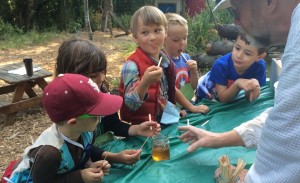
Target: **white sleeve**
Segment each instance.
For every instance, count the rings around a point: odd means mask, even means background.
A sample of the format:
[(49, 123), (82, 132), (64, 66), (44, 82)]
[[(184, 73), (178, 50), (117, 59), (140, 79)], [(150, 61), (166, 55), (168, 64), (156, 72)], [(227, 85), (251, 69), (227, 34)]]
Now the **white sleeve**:
[(246, 147), (249, 148), (256, 147), (259, 141), (261, 134), (261, 130), (264, 125), (264, 124), (269, 112), (272, 108), (268, 108), (258, 116), (255, 118), (246, 122), (235, 128), (234, 129), (241, 137)]

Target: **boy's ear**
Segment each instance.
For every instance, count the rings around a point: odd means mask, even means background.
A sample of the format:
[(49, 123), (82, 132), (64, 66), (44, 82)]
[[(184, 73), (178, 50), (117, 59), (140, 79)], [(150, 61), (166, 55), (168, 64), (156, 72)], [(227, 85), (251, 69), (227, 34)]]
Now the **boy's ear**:
[(276, 11), (276, 9), (278, 5), (278, 1), (276, 0), (267, 0), (267, 10), (265, 10), (271, 13), (275, 11)]
[(134, 36), (134, 40), (137, 45), (139, 45), (139, 42), (137, 38), (135, 37)]
[(77, 124), (76, 118), (72, 118), (67, 121), (67, 125), (73, 125)]
[(264, 57), (268, 54), (265, 52), (259, 55), (258, 56), (258, 57), (256, 61), (258, 61), (264, 58), (266, 58)]

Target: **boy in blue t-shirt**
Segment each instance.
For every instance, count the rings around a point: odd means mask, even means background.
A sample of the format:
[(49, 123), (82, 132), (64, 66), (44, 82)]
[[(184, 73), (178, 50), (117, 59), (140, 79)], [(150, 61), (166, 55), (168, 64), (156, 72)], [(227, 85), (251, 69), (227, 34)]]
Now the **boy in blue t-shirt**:
[(230, 102), (241, 90), (245, 90), (245, 97), (250, 101), (257, 99), (260, 95), (260, 87), (266, 85), (266, 63), (263, 59), (266, 55), (266, 48), (255, 47), (248, 39), (246, 34), (242, 33), (239, 33), (235, 44), (232, 52), (225, 55), (216, 60), (211, 70), (206, 74), (199, 79), (197, 88), (196, 93), (196, 102), (199, 102), (202, 98), (206, 98), (211, 100), (216, 99), (223, 103)]

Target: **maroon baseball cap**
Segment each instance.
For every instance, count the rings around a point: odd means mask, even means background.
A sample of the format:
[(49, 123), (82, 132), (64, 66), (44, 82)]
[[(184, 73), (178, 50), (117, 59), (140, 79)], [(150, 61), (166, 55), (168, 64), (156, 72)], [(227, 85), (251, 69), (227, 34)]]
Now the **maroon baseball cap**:
[(100, 116), (110, 115), (118, 111), (121, 107), (123, 99), (120, 96), (102, 93), (99, 89), (96, 83), (95, 83), (90, 79), (82, 75), (76, 74), (61, 74), (46, 86), (43, 93), (43, 104), (50, 118), (54, 122), (59, 122), (75, 118), (83, 114), (88, 114)]

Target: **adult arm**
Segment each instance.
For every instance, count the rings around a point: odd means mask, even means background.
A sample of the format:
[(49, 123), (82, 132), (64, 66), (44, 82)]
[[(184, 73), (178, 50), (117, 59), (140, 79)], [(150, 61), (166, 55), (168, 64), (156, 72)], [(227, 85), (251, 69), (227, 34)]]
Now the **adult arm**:
[(188, 151), (191, 152), (195, 150), (200, 147), (215, 148), (225, 147), (232, 146), (244, 146), (248, 148), (257, 146), (261, 134), (261, 130), (264, 125), (266, 119), (271, 108), (268, 108), (262, 113), (257, 117), (244, 123), (230, 131), (222, 133), (216, 133), (207, 131), (196, 127), (190, 126), (185, 126), (179, 127), (179, 131), (186, 131), (179, 138), (184, 142), (190, 142), (190, 146), (188, 147)]
[(261, 134), (261, 130), (264, 125), (264, 124), (269, 113), (272, 108), (268, 108), (258, 116), (255, 118), (246, 122), (235, 128), (234, 129), (241, 138), (247, 148), (249, 148), (256, 147), (259, 141)]
[(185, 131), (179, 138), (184, 142), (189, 142), (190, 144), (188, 148), (188, 152), (192, 152), (201, 147), (214, 148), (226, 147), (231, 146), (243, 146), (244, 144), (241, 137), (239, 136), (235, 130), (232, 130), (228, 132), (221, 133), (217, 133), (211, 132), (192, 126), (182, 126), (178, 128), (181, 131)]

